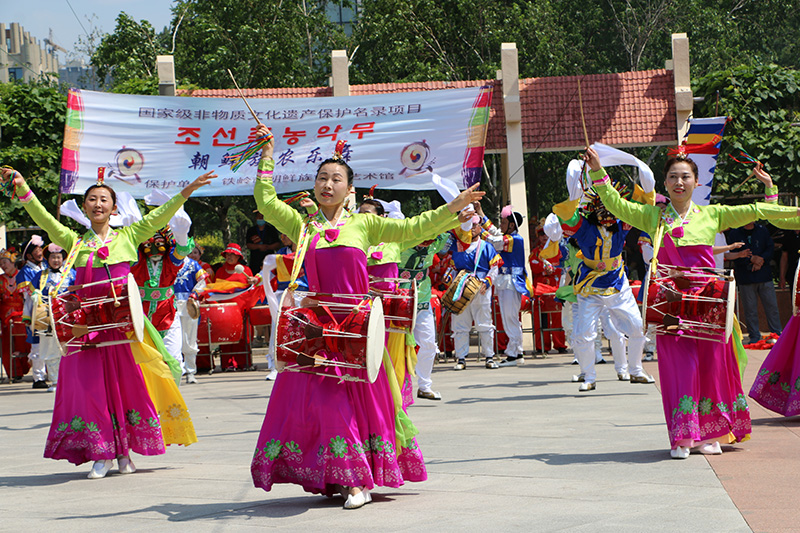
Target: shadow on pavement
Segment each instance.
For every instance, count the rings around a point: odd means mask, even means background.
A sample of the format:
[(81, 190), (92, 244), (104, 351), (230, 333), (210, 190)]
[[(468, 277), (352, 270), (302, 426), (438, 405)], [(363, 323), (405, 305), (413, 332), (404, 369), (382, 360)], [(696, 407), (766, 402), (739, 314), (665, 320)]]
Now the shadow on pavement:
[(658, 449), (656, 450), (646, 450), (593, 454), (589, 453), (567, 454), (547, 453), (528, 455), (518, 455), (499, 457), (489, 457), (473, 459), (439, 460), (431, 460), (426, 463), (430, 465), (453, 464), (492, 461), (519, 460), (530, 460), (537, 461), (554, 466), (564, 466), (578, 464), (611, 463), (646, 464), (668, 461), (672, 461), (667, 449)]

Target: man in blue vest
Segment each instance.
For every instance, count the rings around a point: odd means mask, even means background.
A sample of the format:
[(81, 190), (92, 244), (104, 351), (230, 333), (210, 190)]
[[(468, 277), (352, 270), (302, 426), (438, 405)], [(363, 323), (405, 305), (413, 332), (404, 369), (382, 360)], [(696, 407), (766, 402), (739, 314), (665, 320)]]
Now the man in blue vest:
[(485, 239), (493, 245), (503, 261), (495, 283), (495, 294), (497, 295), (504, 331), (509, 338), (505, 351), (506, 358), (497, 366), (504, 367), (524, 364), (523, 351), (522, 328), (520, 317), (521, 300), (523, 295), (528, 295), (527, 283), (525, 243), (523, 238), (517, 231), (523, 220), (522, 214), (513, 211), (513, 207), (509, 205), (501, 210), (500, 230), (496, 229), (478, 206), (477, 211), (481, 219)]

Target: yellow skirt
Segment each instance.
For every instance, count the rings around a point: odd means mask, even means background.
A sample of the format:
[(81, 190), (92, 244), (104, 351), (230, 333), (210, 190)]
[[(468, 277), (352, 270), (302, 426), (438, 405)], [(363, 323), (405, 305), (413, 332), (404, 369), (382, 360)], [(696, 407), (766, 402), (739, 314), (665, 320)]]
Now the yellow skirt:
[(189, 412), (169, 367), (163, 360), (160, 352), (156, 349), (149, 332), (145, 329), (144, 339), (141, 343), (135, 342), (130, 345), (135, 360), (141, 370), (150, 396), (154, 404), (160, 419), (163, 438), (166, 445), (174, 444), (187, 446), (198, 441)]

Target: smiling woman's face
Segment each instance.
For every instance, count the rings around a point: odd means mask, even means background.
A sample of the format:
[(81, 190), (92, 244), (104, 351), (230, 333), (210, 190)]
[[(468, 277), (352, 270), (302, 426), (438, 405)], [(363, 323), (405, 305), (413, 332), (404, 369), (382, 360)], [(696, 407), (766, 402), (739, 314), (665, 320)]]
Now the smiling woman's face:
[(347, 171), (345, 167), (337, 163), (327, 163), (320, 168), (316, 178), (314, 187), (315, 197), (320, 206), (329, 207), (335, 207), (344, 202), (349, 192), (350, 188), (347, 177)]
[(671, 165), (665, 177), (665, 187), (669, 195), (671, 201), (681, 203), (688, 198), (690, 199), (694, 190), (698, 184), (698, 180), (690, 164), (684, 161), (680, 161)]

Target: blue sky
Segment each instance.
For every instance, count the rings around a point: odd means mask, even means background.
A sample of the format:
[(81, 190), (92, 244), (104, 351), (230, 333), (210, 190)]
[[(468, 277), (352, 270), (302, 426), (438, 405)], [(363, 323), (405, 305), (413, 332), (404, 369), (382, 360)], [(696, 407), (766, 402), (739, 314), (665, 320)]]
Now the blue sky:
[[(32, 36), (41, 41), (48, 37), (49, 31), (52, 27), (55, 43), (72, 52), (78, 39), (84, 32), (81, 23), (87, 31), (91, 31), (91, 25), (87, 18), (95, 15), (91, 22), (105, 33), (113, 32), (117, 15), (123, 10), (137, 20), (148, 20), (158, 32), (171, 21), (171, 0), (68, 0), (19, 0), (0, 0), (0, 22), (6, 23), (19, 22)], [(59, 61), (63, 64), (66, 58), (64, 52), (59, 52)], [(70, 9), (70, 3), (77, 16)]]

